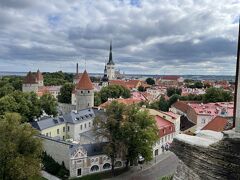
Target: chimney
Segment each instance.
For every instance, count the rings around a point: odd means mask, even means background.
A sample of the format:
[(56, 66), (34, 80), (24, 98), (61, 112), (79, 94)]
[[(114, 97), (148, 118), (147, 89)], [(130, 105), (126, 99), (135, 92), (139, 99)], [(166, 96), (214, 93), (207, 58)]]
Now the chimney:
[(76, 74), (78, 74), (78, 62), (76, 65)]

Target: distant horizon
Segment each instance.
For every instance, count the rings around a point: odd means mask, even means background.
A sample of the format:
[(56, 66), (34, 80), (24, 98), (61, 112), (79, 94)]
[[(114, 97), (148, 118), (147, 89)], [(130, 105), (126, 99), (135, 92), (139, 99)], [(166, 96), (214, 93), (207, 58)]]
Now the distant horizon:
[[(137, 73), (135, 74), (125, 73), (125, 75), (134, 75), (145, 76), (143, 75), (152, 76), (150, 75), (155, 76), (228, 76), (235, 77), (235, 75), (221, 75), (205, 74), (137, 74)], [(53, 73), (62, 71), (64, 73), (76, 74), (76, 72), (69, 72), (61, 70), (57, 71), (41, 71), (41, 68), (40, 71), (42, 73)], [(2, 73), (28, 73), (29, 71), (0, 71), (0, 75)], [(103, 75), (103, 73), (97, 72), (90, 72), (86, 71), (90, 74), (99, 74)], [(31, 71), (32, 72), (36, 72), (37, 70), (35, 71)], [(81, 71), (80, 72), (81, 74)]]

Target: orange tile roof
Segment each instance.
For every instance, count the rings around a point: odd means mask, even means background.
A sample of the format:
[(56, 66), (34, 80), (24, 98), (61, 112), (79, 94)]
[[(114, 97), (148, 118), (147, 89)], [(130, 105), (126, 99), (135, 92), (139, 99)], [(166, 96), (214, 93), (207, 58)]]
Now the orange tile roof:
[(76, 89), (83, 90), (90, 90), (94, 89), (93, 85), (90, 79), (86, 70), (85, 70), (81, 77), (81, 78), (77, 84), (76, 87)]
[(125, 87), (128, 88), (128, 87), (125, 82), (126, 81), (120, 80), (109, 80), (109, 85), (120, 85)]
[(127, 87), (132, 89), (133, 88), (137, 88), (139, 84), (141, 81), (139, 80), (130, 80), (125, 82), (127, 86)]
[(226, 126), (228, 122), (228, 120), (227, 119), (223, 117), (218, 116), (216, 117), (211, 121), (204, 127), (203, 126), (202, 130), (210, 130), (220, 132), (224, 131)]

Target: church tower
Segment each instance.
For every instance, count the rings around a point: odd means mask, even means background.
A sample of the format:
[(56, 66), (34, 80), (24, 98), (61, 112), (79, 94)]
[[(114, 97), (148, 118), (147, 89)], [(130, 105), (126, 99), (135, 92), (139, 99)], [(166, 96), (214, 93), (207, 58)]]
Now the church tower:
[(107, 69), (107, 68), (105, 63), (104, 74), (101, 80), (100, 85), (104, 87), (107, 86), (108, 86), (108, 82)]
[(115, 65), (112, 58), (112, 42), (110, 42), (110, 46), (109, 59), (107, 65), (106, 69), (107, 67), (107, 76), (109, 80), (115, 79), (115, 66), (114, 68)]
[(93, 107), (94, 105), (94, 91), (93, 93), (94, 88), (92, 83), (90, 79), (86, 70), (85, 70), (81, 77), (81, 78), (77, 84), (76, 85), (76, 110), (80, 110)]
[(235, 103), (234, 111), (235, 127), (235, 131), (239, 133), (240, 133), (240, 18), (239, 21), (239, 27), (238, 42), (237, 57), (236, 70), (235, 87), (235, 94), (234, 105)]

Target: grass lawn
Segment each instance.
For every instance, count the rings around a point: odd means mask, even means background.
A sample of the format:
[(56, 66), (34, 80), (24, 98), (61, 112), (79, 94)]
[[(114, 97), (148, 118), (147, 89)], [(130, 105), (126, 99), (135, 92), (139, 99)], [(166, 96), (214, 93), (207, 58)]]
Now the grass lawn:
[[(112, 177), (111, 171), (104, 171), (106, 172), (96, 173), (88, 175), (78, 178), (71, 179), (74, 180), (100, 180), (110, 178)], [(121, 169), (117, 169), (116, 168), (115, 173), (116, 176), (121, 174), (129, 170), (125, 168), (119, 168)]]

